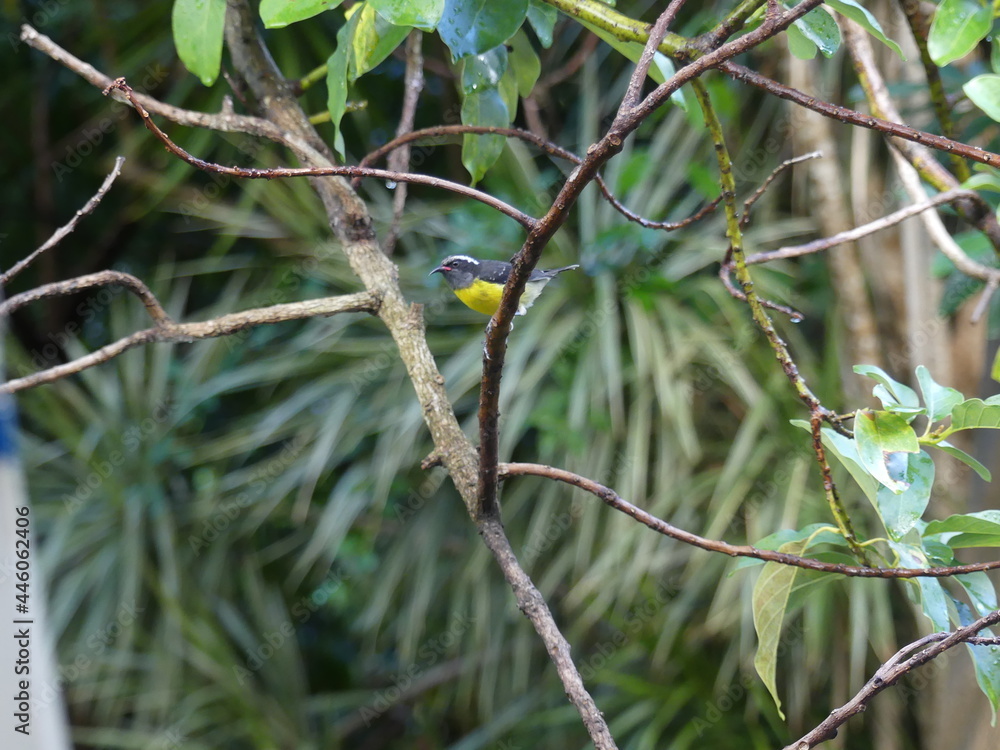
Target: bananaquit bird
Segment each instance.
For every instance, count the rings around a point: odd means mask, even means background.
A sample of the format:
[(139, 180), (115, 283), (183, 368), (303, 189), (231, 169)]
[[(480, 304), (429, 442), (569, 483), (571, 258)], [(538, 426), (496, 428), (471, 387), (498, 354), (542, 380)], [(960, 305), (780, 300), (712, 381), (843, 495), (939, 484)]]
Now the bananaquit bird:
[[(446, 258), (430, 274), (441, 273), (457, 297), (467, 306), (476, 311), (490, 316), (494, 315), (499, 306), (504, 288), (512, 270), (512, 263), (492, 260), (481, 260), (465, 255), (454, 255)], [(532, 271), (519, 302), (516, 315), (523, 315), (540, 294), (545, 285), (561, 272), (578, 268), (578, 264), (545, 271), (536, 269)]]

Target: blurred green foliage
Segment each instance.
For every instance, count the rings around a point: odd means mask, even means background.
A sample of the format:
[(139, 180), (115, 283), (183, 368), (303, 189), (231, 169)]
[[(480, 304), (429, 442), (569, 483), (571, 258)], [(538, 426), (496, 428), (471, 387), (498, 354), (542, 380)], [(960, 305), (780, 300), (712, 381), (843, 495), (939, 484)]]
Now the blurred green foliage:
[[(115, 361), (19, 396), (29, 487), (37, 509), (58, 657), (78, 746), (111, 748), (578, 748), (587, 738), (544, 652), (440, 470), (419, 470), (431, 446), (409, 384), (385, 330), (372, 318), (343, 316), (257, 329), (228, 339), (133, 350)], [(584, 272), (561, 278), (516, 325), (503, 382), (501, 456), (576, 469), (680, 527), (736, 543), (827, 517), (809, 448), (788, 421), (802, 412), (743, 306), (724, 292), (714, 271), (726, 245), (719, 216), (670, 234), (629, 225), (590, 188), (545, 254), (546, 265), (580, 261)], [(147, 280), (175, 318), (195, 321), (231, 311), (360, 288), (331, 241), (321, 207), (304, 181), (232, 182), (200, 174), (164, 153), (125, 108), (26, 46), (13, 43), (0, 51), (0, 64), (11, 73), (0, 94), (6, 121), (2, 268), (22, 257), (91, 195), (116, 154), (128, 156), (125, 173), (95, 214), (9, 291), (109, 267), (128, 270)], [(754, 672), (749, 574), (726, 575), (730, 562), (664, 539), (565, 486), (522, 477), (505, 485), (502, 500), (508, 534), (571, 642), (585, 678), (622, 748), (773, 747), (788, 734)], [(426, 306), (429, 339), (463, 424), (474, 435), (483, 323), (425, 273), (452, 251), (507, 259), (523, 239), (518, 226), (481, 205), (412, 186), (395, 259), (407, 297)], [(818, 722), (895, 638), (889, 583), (852, 581), (820, 589), (788, 627), (779, 675), (792, 731)], [(24, 16), (57, 42), (109, 74), (150, 81), (147, 92), (188, 108), (217, 111), (227, 86), (204, 89), (175, 60), (167, 3), (7, 3), (5, 32)], [(667, 108), (649, 120), (604, 175), (622, 202), (644, 216), (682, 218), (714, 195), (712, 146), (679, 109)], [(139, 304), (122, 293), (47, 301), (15, 317), (6, 350), (13, 375), (82, 353), (147, 324)], [(602, 44), (575, 75), (549, 91), (544, 113), (554, 141), (581, 152), (613, 115), (631, 67)], [(805, 311), (809, 323), (782, 328), (815, 389), (836, 401), (837, 369), (825, 348), (828, 308), (824, 275), (778, 264), (754, 271), (760, 292)], [(709, 78), (748, 195), (787, 154), (766, 145), (781, 122), (777, 103)], [(357, 84), (369, 105), (343, 121), (347, 151), (356, 158), (391, 137), (401, 101), (403, 61), (391, 57)], [(548, 205), (566, 168), (510, 142), (482, 186), (532, 213)], [(335, 13), (264, 34), (281, 69), (296, 79), (327, 60), (340, 24)], [(172, 137), (201, 158), (257, 166), (285, 165), (287, 154), (250, 138), (167, 127)], [(436, 124), (459, 103), (440, 42), (427, 39), (428, 79), (416, 126)], [(787, 216), (787, 195), (778, 189), (757, 207), (749, 242), (760, 246), (807, 233), (811, 223)], [(458, 147), (417, 148), (422, 170), (464, 180)], [(579, 26), (561, 22), (543, 59), (543, 75), (568, 59), (581, 43)], [(391, 189), (371, 182), (362, 189), (382, 229), (391, 215)], [(871, 729), (860, 722), (845, 729), (853, 748), (874, 747)], [(302, 100), (309, 113), (325, 110), (325, 93), (309, 89)], [(715, 9), (706, 3), (683, 22), (697, 30)]]

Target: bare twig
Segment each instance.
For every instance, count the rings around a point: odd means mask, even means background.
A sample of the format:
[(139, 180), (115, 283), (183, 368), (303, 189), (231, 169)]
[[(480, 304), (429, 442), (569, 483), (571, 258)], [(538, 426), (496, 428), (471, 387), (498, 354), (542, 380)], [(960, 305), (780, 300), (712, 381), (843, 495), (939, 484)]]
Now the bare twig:
[(750, 197), (744, 203), (740, 223), (741, 227), (745, 227), (749, 224), (753, 205), (761, 198), (768, 188), (779, 175), (792, 166), (807, 160), (822, 158), (822, 153), (819, 151), (812, 152), (788, 159), (780, 163)]
[(694, 547), (735, 557), (746, 557), (821, 572), (861, 578), (905, 579), (925, 577), (942, 578), (974, 572), (1000, 569), (1000, 561), (994, 561), (964, 565), (927, 568), (879, 568), (828, 563), (818, 560), (780, 552), (708, 539), (675, 526), (624, 500), (613, 490), (597, 482), (564, 469), (534, 463), (500, 463), (499, 476), (505, 479), (513, 476), (530, 475), (543, 477), (570, 484), (593, 494), (609, 506), (631, 517), (654, 531)]
[(443, 189), (477, 200), (512, 218), (529, 230), (534, 226), (536, 220), (523, 212), (489, 194), (455, 182), (417, 173), (405, 173), (388, 170), (347, 166), (337, 166), (261, 169), (257, 168), (229, 167), (200, 159), (190, 154), (176, 144), (155, 124), (123, 78), (115, 80), (106, 91), (121, 91), (133, 106), (147, 128), (166, 146), (167, 150), (193, 166), (204, 171), (228, 175), (245, 179), (266, 179), (300, 177), (344, 176), (371, 177), (398, 182), (413, 182)]
[(25, 258), (18, 262), (7, 271), (0, 275), (0, 287), (4, 286), (14, 277), (26, 268), (43, 253), (56, 245), (75, 229), (80, 219), (93, 211), (110, 189), (113, 183), (120, 173), (125, 157), (118, 156), (111, 171), (107, 176), (98, 190), (81, 209), (76, 212), (69, 222), (55, 231), (49, 239)]
[(643, 85), (654, 57), (670, 25), (684, 3), (684, 0), (672, 0), (650, 29), (648, 38), (642, 53), (631, 76), (627, 90), (620, 104), (617, 116), (619, 118), (626, 116), (628, 111), (640, 102)]
[(69, 295), (90, 288), (115, 284), (123, 286), (137, 296), (143, 303), (154, 322), (159, 325), (170, 323), (170, 319), (156, 298), (144, 283), (133, 275), (117, 271), (108, 270), (63, 281), (43, 285), (14, 296), (0, 304), (0, 318), (8, 315), (28, 303), (44, 298)]
[[(974, 191), (955, 189), (938, 194), (928, 199), (919, 201), (878, 219), (855, 228), (800, 245), (783, 247), (775, 250), (756, 253), (747, 257), (747, 264), (749, 265), (796, 257), (823, 251), (842, 244), (848, 243), (898, 224), (907, 219), (920, 214), (934, 207), (966, 197)], [(986, 279), (989, 275), (976, 277)]]
[[(533, 145), (548, 154), (581, 165), (583, 158), (534, 133), (523, 129), (492, 126), (454, 125), (441, 125), (410, 132), (397, 137), (367, 154), (358, 165), (366, 168), (397, 149), (417, 141), (429, 140), (435, 144), (451, 136), (470, 134), (488, 134), (516, 138)], [(699, 220), (715, 209), (721, 200), (721, 196), (714, 199), (691, 216), (677, 221), (659, 221), (646, 218), (633, 212), (622, 204), (613, 194), (600, 174), (595, 174), (594, 179), (606, 200), (626, 218), (647, 228), (673, 230), (687, 226)], [(356, 189), (360, 182), (360, 178), (353, 178), (352, 184)]]
[(224, 315), (204, 322), (174, 323), (165, 319), (152, 328), (139, 331), (70, 362), (0, 384), (0, 393), (12, 393), (39, 385), (52, 382), (110, 360), (131, 349), (144, 344), (160, 342), (186, 342), (229, 335), (254, 326), (315, 317), (323, 317), (345, 312), (377, 312), (380, 303), (377, 295), (367, 292), (282, 304)]
[[(400, 119), (396, 132), (397, 138), (413, 130), (416, 108), (424, 84), (422, 47), (423, 33), (415, 28), (410, 32), (406, 46), (406, 64), (404, 96)], [(392, 255), (400, 230), (400, 224), (405, 206), (407, 194), (407, 183), (403, 182), (396, 185), (393, 197), (393, 215), (387, 235), (383, 243), (383, 250), (388, 255)], [(389, 155), (388, 166), (390, 170), (399, 172), (406, 171), (409, 164), (410, 150), (407, 145)]]
[[(853, 716), (866, 710), (868, 703), (879, 693), (898, 682), (900, 678), (914, 669), (927, 663), (951, 648), (964, 642), (972, 643), (976, 633), (1000, 622), (1000, 609), (986, 615), (967, 626), (949, 633), (933, 634), (903, 648), (878, 669), (872, 677), (852, 699), (842, 706), (833, 710), (825, 720), (797, 741), (787, 746), (784, 750), (808, 750), (836, 736), (838, 728)], [(932, 640), (937, 641), (934, 645), (924, 648), (912, 657), (903, 660), (904, 656), (916, 647), (920, 647)], [(982, 645), (995, 645), (996, 639), (992, 638), (974, 639)]]

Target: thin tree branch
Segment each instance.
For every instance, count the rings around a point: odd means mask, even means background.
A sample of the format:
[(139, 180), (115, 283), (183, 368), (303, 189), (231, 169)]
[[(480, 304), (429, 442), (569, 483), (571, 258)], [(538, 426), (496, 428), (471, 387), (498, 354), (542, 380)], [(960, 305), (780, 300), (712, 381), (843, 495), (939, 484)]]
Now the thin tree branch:
[(1000, 569), (1000, 561), (921, 569), (915, 568), (885, 568), (854, 566), (827, 562), (776, 551), (756, 548), (750, 545), (737, 545), (721, 541), (708, 539), (675, 526), (622, 499), (615, 491), (597, 482), (570, 471), (546, 465), (530, 463), (500, 463), (498, 469), (499, 476), (504, 479), (524, 475), (540, 476), (569, 484), (593, 494), (610, 507), (629, 516), (656, 532), (694, 547), (735, 557), (745, 557), (821, 572), (861, 578), (906, 579), (925, 577), (941, 578), (975, 572)]
[(778, 176), (793, 165), (809, 160), (822, 158), (823, 154), (819, 151), (814, 151), (793, 158), (787, 159), (774, 168), (770, 174), (765, 180), (744, 203), (740, 221), (740, 225), (743, 229), (749, 225), (751, 217), (751, 210), (753, 206), (764, 194), (768, 188)]
[[(873, 112), (889, 120), (902, 121), (903, 119), (890, 96), (888, 88), (876, 64), (869, 36), (859, 25), (847, 19), (842, 19), (841, 24), (845, 45), (851, 55), (855, 69), (869, 105)], [(959, 188), (959, 182), (934, 156), (929, 150), (917, 144), (933, 145), (922, 140), (915, 143), (890, 138), (890, 144), (896, 148), (919, 173), (920, 177), (941, 191)], [(975, 195), (972, 199), (956, 201), (956, 209), (963, 218), (985, 234), (993, 245), (995, 253), (1000, 257), (1000, 225), (993, 209), (981, 196)], [(984, 163), (1000, 164), (997, 158)], [(957, 148), (948, 152), (961, 153)]]
[[(948, 633), (933, 634), (905, 647), (879, 668), (872, 677), (852, 699), (842, 706), (833, 710), (824, 721), (797, 741), (787, 746), (784, 750), (807, 750), (835, 737), (838, 728), (853, 716), (866, 710), (869, 702), (879, 693), (898, 682), (902, 676), (927, 663), (951, 648), (964, 642), (971, 642), (975, 634), (986, 628), (1000, 623), (1000, 609), (986, 615), (967, 626)], [(910, 658), (902, 660), (904, 655), (931, 639), (939, 640), (935, 644), (923, 649)], [(977, 639), (984, 644), (993, 645), (995, 639)]]
[[(418, 141), (429, 140), (433, 142), (453, 136), (468, 134), (486, 134), (517, 138), (535, 146), (549, 155), (566, 160), (578, 165), (584, 161), (581, 157), (530, 131), (517, 128), (465, 125), (440, 125), (413, 131), (397, 137), (369, 153), (360, 161), (359, 166), (367, 167), (403, 146)], [(714, 199), (688, 218), (676, 221), (659, 221), (646, 218), (633, 212), (622, 204), (613, 194), (600, 174), (595, 174), (594, 179), (606, 200), (627, 219), (647, 228), (673, 230), (684, 227), (696, 222), (715, 209), (721, 200), (721, 196)], [(353, 178), (352, 186), (357, 188), (361, 178)]]
[(110, 189), (113, 183), (120, 173), (123, 164), (126, 159), (122, 156), (118, 156), (111, 171), (107, 176), (98, 190), (81, 209), (76, 212), (69, 222), (55, 231), (49, 239), (25, 258), (18, 262), (7, 271), (0, 275), (0, 288), (6, 285), (9, 281), (33, 262), (43, 253), (56, 245), (69, 234), (74, 231), (79, 220), (93, 211)]
[(650, 29), (647, 41), (630, 79), (626, 92), (620, 104), (617, 116), (619, 118), (626, 116), (627, 112), (637, 105), (641, 99), (642, 88), (655, 54), (664, 38), (670, 25), (683, 4), (685, 0), (672, 0)]
[(143, 282), (131, 274), (110, 270), (106, 270), (64, 281), (46, 284), (13, 296), (0, 304), (0, 319), (29, 303), (44, 298), (69, 295), (90, 288), (115, 284), (123, 286), (137, 296), (143, 303), (150, 316), (157, 325), (171, 323), (170, 319), (154, 295)]
[[(152, 114), (158, 115), (178, 124), (226, 132), (238, 132), (265, 138), (290, 147), (300, 158), (313, 159), (320, 156), (321, 152), (294, 133), (281, 128), (269, 120), (236, 114), (233, 110), (231, 101), (227, 96), (223, 101), (222, 111), (214, 114), (188, 110), (164, 103), (146, 94), (135, 92), (133, 98)], [(25, 24), (21, 26), (21, 40), (48, 56), (102, 90), (112, 85), (114, 80), (68, 52), (29, 25)], [(127, 104), (127, 100), (118, 99)]]
[(264, 169), (258, 168), (229, 167), (199, 159), (175, 144), (151, 119), (148, 112), (138, 100), (123, 77), (115, 80), (105, 93), (116, 90), (121, 91), (133, 106), (145, 125), (165, 146), (172, 153), (193, 166), (204, 171), (248, 179), (266, 179), (300, 177), (347, 176), (378, 178), (398, 182), (412, 182), (447, 190), (479, 201), (512, 218), (529, 231), (537, 221), (523, 212), (491, 195), (464, 185), (424, 174), (398, 172), (387, 170), (349, 166), (336, 166)]
[(113, 359), (128, 350), (144, 344), (170, 342), (187, 342), (230, 335), (254, 326), (315, 317), (324, 317), (345, 312), (363, 312), (376, 313), (379, 308), (379, 297), (369, 291), (354, 294), (282, 304), (224, 315), (207, 321), (190, 323), (175, 323), (166, 319), (154, 327), (136, 332), (70, 362), (0, 384), (0, 393), (12, 393), (39, 385), (52, 382)]
[[(907, 219), (918, 215), (934, 207), (967, 197), (974, 192), (960, 188), (940, 193), (928, 199), (919, 201), (871, 222), (831, 236), (822, 238), (800, 245), (783, 247), (775, 250), (756, 253), (747, 257), (746, 263), (750, 265), (791, 258), (823, 251), (839, 245), (851, 242), (898, 224)], [(979, 275), (978, 271), (972, 275), (987, 281), (991, 275)]]
[[(420, 30), (414, 28), (409, 34), (406, 46), (406, 70), (404, 78), (404, 95), (400, 119), (396, 132), (397, 138), (413, 130), (416, 109), (420, 94), (424, 86), (422, 46), (423, 34)], [(389, 229), (383, 244), (383, 251), (391, 257), (397, 241), (408, 191), (406, 182), (397, 184), (393, 196), (393, 214)], [(411, 152), (407, 145), (389, 155), (388, 167), (391, 171), (402, 172), (407, 170)]]

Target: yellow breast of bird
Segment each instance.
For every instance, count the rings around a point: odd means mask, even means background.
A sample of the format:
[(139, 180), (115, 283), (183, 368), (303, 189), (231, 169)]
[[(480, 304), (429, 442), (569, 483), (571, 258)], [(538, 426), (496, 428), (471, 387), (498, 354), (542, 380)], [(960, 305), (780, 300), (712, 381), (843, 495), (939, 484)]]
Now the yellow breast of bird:
[(455, 294), (465, 305), (478, 312), (491, 316), (497, 311), (502, 295), (504, 286), (475, 279), (471, 285), (463, 289), (454, 290)]

